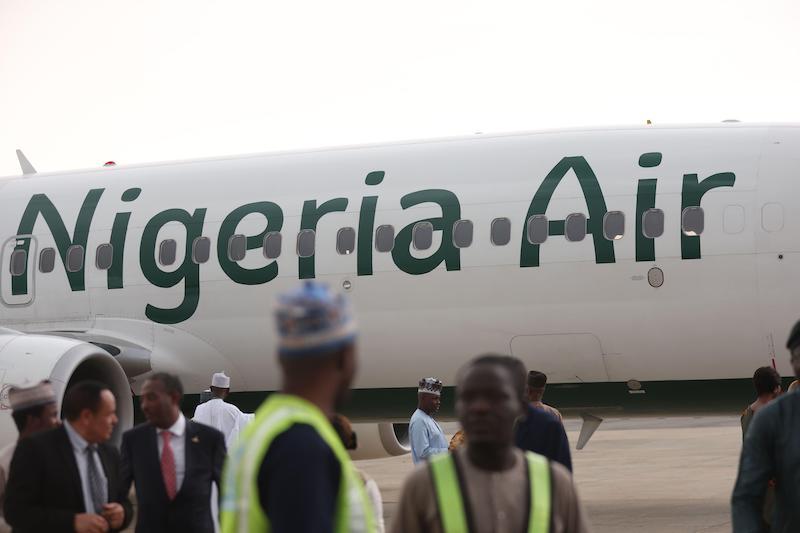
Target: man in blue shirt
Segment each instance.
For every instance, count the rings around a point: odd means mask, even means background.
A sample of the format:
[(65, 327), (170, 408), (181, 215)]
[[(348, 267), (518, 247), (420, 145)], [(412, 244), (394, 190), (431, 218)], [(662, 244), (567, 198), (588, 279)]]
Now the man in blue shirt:
[(414, 464), (420, 463), (433, 455), (447, 452), (449, 447), (444, 434), (438, 423), (433, 419), (433, 415), (440, 409), (442, 382), (435, 378), (424, 378), (419, 382), (418, 395), (418, 407), (411, 417), (409, 431), (412, 457)]
[[(515, 433), (515, 442), (517, 447), (543, 455), (553, 461), (559, 462), (569, 470), (572, 471), (571, 457), (568, 440), (561, 419), (549, 411), (544, 410), (540, 407), (541, 402), (532, 401), (526, 405), (525, 417), (518, 421)], [(527, 391), (529, 399), (534, 398), (541, 398), (541, 394), (537, 396), (537, 387), (541, 387), (543, 393), (543, 386), (536, 380), (545, 375), (538, 372), (530, 372), (528, 378)]]

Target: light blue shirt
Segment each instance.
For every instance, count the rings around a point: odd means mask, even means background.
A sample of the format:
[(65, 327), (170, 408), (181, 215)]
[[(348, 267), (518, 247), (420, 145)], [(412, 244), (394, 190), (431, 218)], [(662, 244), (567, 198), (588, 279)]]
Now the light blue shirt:
[[(81, 482), (83, 498), (86, 512), (94, 514), (94, 506), (92, 498), (88, 475), (88, 459), (87, 448), (89, 444), (86, 440), (82, 438), (69, 422), (65, 420), (64, 426), (70, 441), (77, 464)], [(107, 479), (98, 453), (94, 453), (93, 457), (95, 462), (96, 470), (100, 478), (104, 499), (108, 503), (107, 484)]]
[(433, 418), (418, 408), (413, 414), (410, 421), (409, 434), (410, 438), (412, 459), (415, 464), (419, 463), (436, 454), (448, 452), (448, 444), (441, 428)]

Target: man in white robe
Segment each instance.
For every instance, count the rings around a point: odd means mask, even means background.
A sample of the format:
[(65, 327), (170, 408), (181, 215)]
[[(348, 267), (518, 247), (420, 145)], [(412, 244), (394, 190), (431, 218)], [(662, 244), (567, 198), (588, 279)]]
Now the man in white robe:
[[(232, 445), (247, 423), (253, 419), (254, 414), (244, 414), (234, 405), (224, 401), (230, 391), (230, 377), (221, 372), (213, 374), (210, 387), (211, 399), (202, 403), (197, 406), (193, 417), (193, 421), (211, 426), (223, 433), (227, 450), (231, 450)], [(219, 517), (217, 487), (212, 485), (211, 508), (216, 531), (219, 531)]]
[(253, 415), (243, 413), (234, 405), (224, 401), (230, 391), (230, 378), (223, 372), (213, 374), (211, 382), (211, 390), (212, 398), (206, 402), (197, 406), (192, 420), (216, 428), (224, 434), (227, 448), (229, 450), (243, 428), (252, 419)]

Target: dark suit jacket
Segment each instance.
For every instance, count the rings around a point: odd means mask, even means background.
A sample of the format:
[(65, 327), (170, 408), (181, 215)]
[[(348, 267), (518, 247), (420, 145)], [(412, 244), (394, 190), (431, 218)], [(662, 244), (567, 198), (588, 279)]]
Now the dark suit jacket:
[(559, 462), (572, 472), (571, 456), (567, 437), (562, 422), (551, 414), (527, 404), (526, 417), (518, 422), (515, 431), (515, 443), (517, 447), (543, 455), (552, 461)]
[(214, 529), (210, 507), (212, 481), (221, 487), (221, 473), (226, 453), (223, 434), (214, 428), (186, 419), (185, 444), (185, 475), (181, 486), (174, 500), (168, 500), (161, 471), (156, 428), (149, 423), (142, 424), (123, 434), (122, 451), (122, 470), (123, 484), (127, 487), (135, 481), (138, 506), (137, 532), (148, 533), (174, 532), (213, 533)]
[[(73, 532), (74, 515), (86, 512), (80, 476), (71, 443), (65, 429), (61, 427), (42, 432), (20, 441), (17, 446), (11, 464), (4, 508), (5, 520), (12, 526), (14, 532)], [(120, 472), (120, 456), (115, 447), (107, 444), (99, 444), (98, 453), (107, 478), (109, 501), (121, 504), (125, 510), (123, 529), (131, 522), (132, 509), (128, 496), (128, 488), (122, 484)]]

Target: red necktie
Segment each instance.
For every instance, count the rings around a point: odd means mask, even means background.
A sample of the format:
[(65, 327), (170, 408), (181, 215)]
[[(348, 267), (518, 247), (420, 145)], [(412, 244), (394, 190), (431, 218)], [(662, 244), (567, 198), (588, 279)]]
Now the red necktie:
[(162, 474), (168, 498), (174, 500), (177, 490), (177, 486), (176, 471), (174, 455), (171, 445), (171, 435), (169, 431), (162, 431), (161, 435), (163, 438), (163, 447), (161, 457), (161, 466)]

